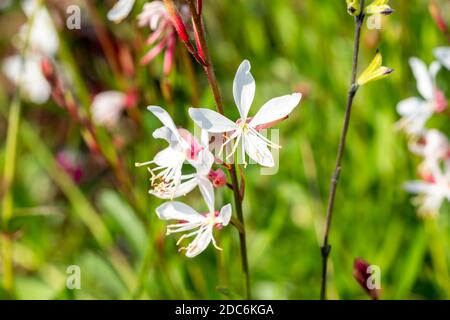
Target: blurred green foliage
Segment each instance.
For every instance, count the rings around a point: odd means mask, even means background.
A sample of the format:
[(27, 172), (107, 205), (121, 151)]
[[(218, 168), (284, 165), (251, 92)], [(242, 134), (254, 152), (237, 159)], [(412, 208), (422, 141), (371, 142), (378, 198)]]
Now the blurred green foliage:
[[(136, 77), (126, 80), (129, 86), (137, 87), (142, 96), (138, 108), (143, 121), (140, 127), (125, 118), (112, 135), (125, 141), (120, 152), (133, 182), (133, 192), (142, 206), (132, 206), (117, 188), (110, 170), (103, 165), (94, 165), (77, 127), (63, 110), (51, 102), (44, 106), (24, 105), (20, 130), (16, 180), (13, 186), (15, 210), (11, 228), (18, 233), (14, 243), (14, 297), (37, 299), (98, 299), (121, 298), (178, 299), (192, 298), (207, 299), (240, 298), (243, 288), (237, 231), (231, 226), (216, 233), (223, 252), (209, 248), (197, 258), (189, 259), (176, 252), (176, 237), (165, 237), (165, 224), (157, 219), (154, 210), (162, 201), (148, 195), (148, 171), (134, 167), (134, 162), (146, 160), (166, 145), (151, 138), (152, 131), (161, 125), (144, 107), (149, 104), (161, 105), (170, 111), (178, 124), (193, 128), (187, 117), (187, 108), (192, 105), (194, 89), (200, 93), (199, 107), (213, 108), (214, 102), (201, 68), (194, 64), (196, 90), (180, 57), (171, 76), (173, 102), (165, 101), (160, 89), (162, 58), (158, 59), (148, 67), (139, 67)], [(237, 116), (232, 96), (232, 81), (237, 67), (244, 58), (251, 61), (257, 92), (251, 113), (270, 98), (299, 90), (305, 94), (300, 106), (288, 120), (279, 125), (281, 145), (279, 172), (272, 176), (260, 176), (258, 167), (250, 166), (246, 169), (246, 190), (244, 208), (248, 231), (248, 243), (253, 293), (256, 299), (315, 299), (319, 297), (320, 275), (320, 245), (329, 183), (334, 165), (350, 76), (353, 41), (353, 18), (347, 14), (345, 1), (257, 0), (235, 1), (205, 1), (204, 11), (209, 45), (225, 104), (225, 114)], [(360, 71), (370, 62), (377, 48), (382, 50), (384, 64), (396, 70), (389, 78), (363, 87), (356, 97), (330, 239), (332, 246), (328, 296), (334, 299), (365, 299), (364, 293), (352, 276), (353, 261), (357, 256), (381, 267), (384, 299), (450, 299), (449, 264), (450, 223), (447, 206), (436, 220), (425, 221), (417, 217), (409, 196), (401, 187), (404, 182), (415, 178), (418, 160), (407, 151), (405, 137), (395, 130), (397, 101), (418, 94), (407, 61), (410, 56), (418, 56), (430, 64), (434, 47), (448, 44), (427, 11), (428, 0), (390, 2), (396, 13), (382, 20), (382, 30), (363, 30)], [(101, 54), (91, 53), (92, 47), (80, 45), (80, 37), (65, 29), (61, 34), (75, 60), (88, 90), (120, 88), (121, 84)], [(109, 24), (104, 16), (113, 1), (97, 1), (95, 5), (105, 27), (124, 44), (143, 40), (147, 31), (136, 28), (134, 16), (119, 25)], [(57, 165), (52, 156), (62, 149), (73, 150), (84, 159), (84, 177), (77, 185)], [(0, 90), (1, 115), (0, 120), (0, 167), (3, 167), (9, 93), (5, 80)], [(68, 290), (65, 285), (68, 265), (79, 265), (81, 269), (81, 290)], [(0, 55), (11, 53), (10, 38), (18, 30), (11, 27), (0, 31)], [(0, 24), (5, 25), (21, 11), (15, 6), (1, 13)], [(450, 97), (449, 73), (441, 72), (438, 81)], [(230, 190), (220, 189), (217, 197), (220, 204), (232, 201)], [(195, 192), (186, 199), (193, 207), (203, 208), (199, 193)], [(450, 132), (445, 117), (433, 120), (444, 131)], [(133, 14), (138, 14), (145, 1), (138, 1)], [(136, 62), (143, 55), (142, 50), (135, 53)], [(176, 56), (181, 57), (183, 48), (180, 44)], [(0, 298), (6, 296), (0, 284)]]

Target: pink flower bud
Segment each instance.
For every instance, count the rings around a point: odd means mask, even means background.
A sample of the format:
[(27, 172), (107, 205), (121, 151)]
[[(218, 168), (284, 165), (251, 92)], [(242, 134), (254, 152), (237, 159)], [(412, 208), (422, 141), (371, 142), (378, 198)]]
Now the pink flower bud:
[(68, 151), (60, 151), (56, 156), (56, 160), (59, 165), (74, 181), (74, 182), (78, 183), (80, 182), (83, 175), (83, 173), (81, 165), (77, 159), (76, 155)]
[(372, 289), (368, 288), (367, 283), (367, 281), (371, 275), (368, 270), (370, 265), (370, 264), (360, 258), (356, 258), (354, 262), (353, 271), (353, 276), (355, 279), (360, 285), (367, 293), (372, 299), (377, 300), (379, 299), (379, 289)]
[(220, 169), (216, 169), (218, 170), (211, 170), (208, 175), (208, 177), (212, 183), (213, 183), (214, 187), (219, 188), (224, 186), (227, 182), (225, 173)]
[(445, 96), (441, 90), (436, 90), (435, 101), (435, 111), (439, 113), (443, 112), (446, 110), (447, 106), (447, 101)]

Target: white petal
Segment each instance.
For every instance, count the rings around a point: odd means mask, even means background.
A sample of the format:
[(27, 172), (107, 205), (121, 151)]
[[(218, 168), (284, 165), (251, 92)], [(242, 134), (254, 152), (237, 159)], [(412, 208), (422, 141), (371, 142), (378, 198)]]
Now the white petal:
[(255, 92), (255, 82), (253, 77), (250, 71), (251, 67), (249, 60), (244, 60), (240, 65), (236, 73), (233, 84), (233, 94), (235, 102), (237, 106), (242, 119), (245, 120), (247, 117), (249, 110), (254, 98)]
[(191, 165), (195, 167), (198, 175), (202, 175), (204, 176), (208, 175), (215, 160), (214, 155), (208, 150), (205, 149), (199, 152), (196, 160), (191, 160), (189, 161)]
[(112, 127), (116, 125), (120, 117), (121, 113), (125, 106), (126, 95), (121, 92), (117, 91), (106, 91), (96, 95), (93, 100), (91, 107), (93, 121), (98, 125), (102, 125), (108, 127)]
[(422, 193), (428, 193), (431, 189), (432, 191), (432, 185), (429, 185), (431, 184), (420, 181), (412, 181), (404, 184), (403, 186), (405, 190), (411, 193), (417, 194)]
[(209, 109), (199, 108), (189, 108), (189, 114), (193, 121), (201, 128), (209, 132), (214, 133), (219, 133), (233, 131), (239, 127), (235, 123), (222, 115), (214, 111)]
[(433, 82), (427, 67), (423, 61), (417, 58), (413, 57), (409, 59), (410, 66), (417, 82), (417, 88), (419, 92), (425, 99), (429, 100), (433, 98), (434, 88)]
[(436, 85), (436, 80), (437, 74), (440, 70), (442, 66), (440, 62), (436, 61), (434, 61), (430, 64), (429, 71), (433, 84), (433, 89)]
[(245, 151), (249, 157), (261, 165), (267, 167), (274, 167), (274, 160), (272, 155), (270, 151), (267, 146), (262, 139), (253, 134), (245, 134), (244, 137), (244, 141)]
[(190, 258), (192, 258), (198, 255), (205, 250), (211, 241), (212, 239), (213, 226), (211, 225), (212, 226), (208, 226), (206, 230), (198, 234), (197, 236), (189, 246), (189, 248), (186, 252), (186, 256)]
[(277, 97), (270, 100), (264, 104), (250, 122), (249, 124), (254, 127), (263, 124), (275, 121), (283, 118), (289, 115), (292, 111), (299, 103), (301, 99), (302, 95), (299, 93), (294, 93), (294, 94)]
[(204, 220), (204, 217), (197, 212), (189, 206), (183, 203), (175, 201), (170, 202), (166, 202), (157, 208), (156, 207), (156, 212), (159, 218), (163, 220), (178, 220), (192, 222), (199, 222)]
[(411, 97), (403, 100), (398, 103), (396, 109), (399, 115), (404, 116), (409, 116), (421, 113), (426, 107), (426, 102), (423, 100), (419, 98), (415, 97)]
[(134, 6), (135, 0), (119, 0), (114, 6), (108, 13), (107, 16), (108, 20), (118, 23), (120, 22), (128, 16), (132, 10), (133, 6)]
[(172, 132), (168, 127), (164, 126), (162, 127), (157, 129), (152, 133), (153, 138), (158, 139), (162, 139), (166, 140), (169, 144), (171, 144), (175, 141), (177, 141)]
[(220, 211), (220, 215), (222, 219), (222, 225), (225, 226), (229, 224), (231, 217), (232, 213), (232, 209), (231, 204), (226, 204), (228, 205), (223, 206), (221, 210)]
[(185, 153), (170, 146), (166, 148), (157, 153), (154, 158), (154, 162), (159, 166), (164, 167), (175, 167), (180, 165), (181, 166), (185, 160)]
[(177, 128), (174, 123), (170, 115), (167, 111), (162, 108), (158, 106), (148, 106), (147, 109), (151, 112), (162, 122), (164, 126), (168, 127), (172, 132), (174, 138), (180, 142), (184, 148), (189, 148), (189, 147), (184, 139), (182, 139), (179, 133)]
[(440, 62), (443, 65), (449, 70), (450, 70), (450, 47), (439, 47), (434, 50), (434, 54), (435, 56)]
[(193, 190), (198, 184), (197, 179), (194, 178), (181, 183), (176, 189), (174, 193), (172, 190), (169, 190), (163, 194), (153, 191), (155, 190), (150, 190), (149, 193), (161, 199), (172, 199), (184, 196)]
[(25, 58), (25, 64), (22, 63), (22, 58), (18, 55), (6, 58), (3, 62), (2, 69), (5, 74), (16, 86), (21, 85), (23, 96), (32, 102), (38, 104), (42, 104), (46, 102), (50, 96), (51, 92), (51, 87), (43, 75), (40, 66), (40, 57), (32, 55)]
[(214, 189), (213, 185), (209, 180), (208, 178), (204, 177), (197, 176), (197, 180), (200, 191), (208, 207), (210, 213), (214, 213), (215, 212), (214, 203), (215, 202)]

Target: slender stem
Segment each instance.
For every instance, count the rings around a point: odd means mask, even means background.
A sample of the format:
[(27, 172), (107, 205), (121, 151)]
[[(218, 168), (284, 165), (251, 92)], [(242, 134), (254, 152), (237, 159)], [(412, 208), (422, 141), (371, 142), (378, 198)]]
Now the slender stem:
[(320, 299), (326, 300), (327, 270), (328, 258), (331, 250), (331, 246), (329, 243), (329, 235), (335, 201), (336, 192), (342, 167), (342, 160), (345, 148), (347, 135), (349, 127), (352, 108), (354, 98), (358, 89), (356, 82), (357, 70), (359, 53), (361, 29), (364, 19), (364, 0), (361, 0), (361, 13), (355, 17), (354, 47), (352, 69), (351, 84), (348, 95), (344, 120), (343, 127), (341, 133), (334, 172), (331, 180), (326, 219), (323, 243), (321, 248), (322, 264), (321, 288)]
[[(198, 36), (198, 43), (205, 59), (206, 64), (203, 67), (208, 79), (209, 84), (213, 93), (217, 109), (219, 113), (224, 114), (222, 100), (219, 87), (216, 78), (212, 62), (207, 45), (205, 34), (205, 29), (202, 17), (198, 11), (194, 0), (188, 0), (193, 20), (194, 28), (196, 28)], [(239, 234), (241, 257), (242, 266), (245, 278), (246, 298), (251, 300), (250, 277), (246, 241), (246, 232), (243, 212), (242, 207), (242, 199), (235, 165), (234, 163), (230, 165), (229, 170), (232, 182), (234, 199), (237, 217), (242, 227)]]

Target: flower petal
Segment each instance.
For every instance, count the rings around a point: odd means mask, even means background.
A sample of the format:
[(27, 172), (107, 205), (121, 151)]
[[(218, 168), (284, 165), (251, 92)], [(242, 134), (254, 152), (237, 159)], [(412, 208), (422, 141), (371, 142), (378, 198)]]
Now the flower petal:
[(429, 100), (433, 98), (434, 88), (433, 81), (431, 77), (428, 69), (424, 62), (416, 57), (409, 58), (409, 63), (411, 67), (412, 71), (417, 82), (417, 88), (419, 92), (425, 99)]
[(240, 65), (236, 73), (233, 84), (233, 93), (234, 99), (240, 113), (241, 119), (246, 120), (249, 110), (254, 98), (255, 92), (255, 82), (253, 77), (250, 71), (251, 67), (249, 60), (244, 60)]
[(212, 110), (203, 108), (189, 108), (189, 112), (190, 116), (195, 123), (201, 128), (209, 132), (214, 133), (219, 133), (233, 131), (238, 128), (237, 124), (220, 114)]
[(231, 218), (232, 212), (232, 208), (231, 204), (226, 204), (228, 205), (223, 206), (221, 210), (220, 211), (220, 215), (222, 219), (222, 225), (225, 226), (229, 224)]
[(128, 16), (132, 10), (133, 6), (134, 6), (135, 0), (119, 0), (108, 13), (107, 16), (108, 20), (118, 23), (120, 22)]
[(172, 132), (174, 137), (181, 143), (184, 148), (189, 148), (188, 144), (181, 137), (171, 117), (167, 111), (162, 108), (158, 106), (148, 106), (147, 109), (151, 112), (162, 122), (164, 126), (168, 127)]
[(404, 189), (409, 192), (414, 194), (425, 193), (429, 193), (431, 189), (432, 191), (433, 186), (428, 183), (420, 181), (412, 181), (405, 183), (403, 186)]
[(196, 160), (193, 160), (189, 161), (192, 166), (195, 167), (198, 175), (202, 175), (204, 176), (208, 175), (215, 160), (214, 155), (208, 150), (204, 149), (199, 152)]
[(274, 98), (265, 103), (260, 109), (250, 122), (249, 124), (254, 127), (271, 122), (282, 119), (289, 115), (292, 111), (299, 103), (301, 99), (302, 95), (299, 93), (295, 93), (290, 95), (286, 95)]
[(192, 222), (201, 222), (205, 218), (189, 206), (183, 203), (175, 201), (170, 202), (166, 202), (157, 208), (156, 207), (156, 212), (159, 218), (163, 220), (178, 220)]
[(434, 54), (441, 64), (445, 66), (449, 71), (450, 69), (450, 47), (439, 47), (434, 50)]
[(404, 116), (409, 116), (423, 112), (423, 111), (426, 107), (426, 102), (423, 100), (419, 98), (415, 97), (411, 97), (403, 100), (398, 103), (396, 109), (399, 115)]
[(270, 151), (267, 146), (262, 139), (253, 134), (246, 134), (243, 139), (245, 148), (245, 152), (247, 153), (249, 157), (258, 163), (262, 166), (269, 167), (274, 167), (274, 160), (272, 155)]
[(174, 193), (173, 190), (168, 190), (167, 192), (163, 193), (157, 192), (153, 190), (150, 190), (149, 193), (161, 199), (172, 199), (184, 196), (193, 190), (198, 184), (198, 183), (197, 179), (193, 178), (181, 183), (176, 189)]
[(197, 176), (197, 180), (200, 191), (208, 207), (209, 211), (209, 213), (214, 213), (215, 211), (215, 207), (214, 209), (215, 203), (214, 188), (212, 184), (208, 179), (207, 177)]
[(211, 241), (213, 236), (212, 234), (213, 230), (213, 226), (211, 225), (206, 228), (207, 229), (202, 232), (199, 233), (193, 241), (188, 247), (188, 249), (186, 252), (186, 256), (190, 258), (192, 258), (198, 255), (204, 251), (207, 247)]
[(155, 164), (162, 167), (176, 167), (179, 165), (181, 166), (185, 159), (185, 154), (177, 149), (170, 146), (160, 151), (155, 155), (154, 160)]

